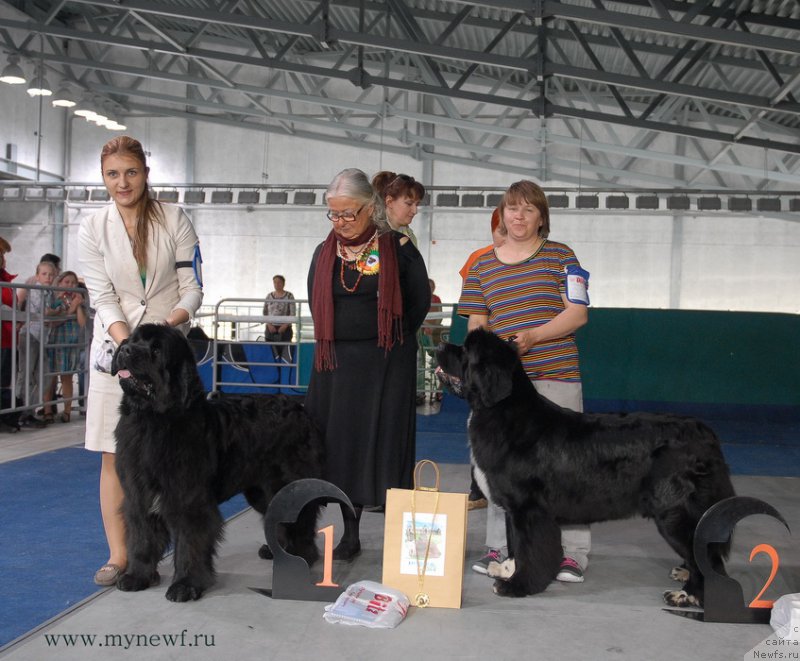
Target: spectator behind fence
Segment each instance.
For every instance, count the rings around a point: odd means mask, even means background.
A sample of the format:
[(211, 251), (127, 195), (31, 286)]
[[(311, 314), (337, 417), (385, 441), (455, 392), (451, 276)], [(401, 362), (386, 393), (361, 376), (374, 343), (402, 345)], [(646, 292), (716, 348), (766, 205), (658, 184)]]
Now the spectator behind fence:
[[(285, 276), (276, 274), (273, 278), (274, 290), (267, 295), (263, 306), (263, 314), (270, 316), (280, 316), (287, 317), (296, 315), (296, 307), (293, 294), (285, 289)], [(291, 342), (293, 337), (293, 328), (291, 322), (277, 323), (267, 323), (265, 327), (265, 339), (269, 342)], [(273, 357), (276, 361), (282, 358), (287, 362), (291, 362), (292, 357), (289, 345), (276, 344), (272, 346)]]
[[(52, 264), (56, 269), (56, 277), (60, 274), (61, 258), (53, 253), (45, 253), (40, 258), (39, 263), (47, 262)], [(26, 307), (28, 294), (28, 290), (20, 289), (17, 293), (17, 305), (20, 310), (24, 310)], [(33, 275), (25, 280), (24, 284), (29, 285), (37, 284), (37, 276)]]
[[(50, 335), (50, 344), (57, 345), (47, 351), (49, 372), (53, 373), (45, 399), (44, 414), (43, 419), (45, 423), (52, 423), (54, 419), (54, 407), (50, 402), (54, 401), (57, 379), (61, 381), (61, 394), (64, 401), (64, 409), (60, 417), (61, 422), (69, 422), (71, 417), (74, 375), (82, 369), (80, 359), (81, 349), (82, 329), (86, 324), (87, 316), (83, 296), (77, 292), (64, 291), (55, 293), (51, 307), (67, 319), (54, 323)], [(58, 276), (57, 287), (78, 288), (78, 276), (71, 271), (65, 271)]]
[[(47, 343), (51, 328), (48, 318), (59, 314), (51, 306), (53, 299), (53, 291), (48, 289), (30, 289), (27, 297), (26, 322), (20, 329), (18, 339), (19, 358), (18, 367), (17, 396), (28, 406), (41, 402), (44, 395), (43, 389), (47, 384), (47, 377), (40, 385), (40, 358), (42, 354), (41, 343)], [(55, 265), (50, 262), (40, 262), (37, 267), (34, 284), (46, 287), (53, 285), (57, 272)], [(34, 427), (40, 427), (45, 424), (34, 417), (31, 411), (25, 411), (20, 420), (21, 424)]]
[(87, 288), (84, 280), (79, 276), (78, 283), (78, 289), (80, 289), (83, 297), (83, 306), (87, 316), (86, 323), (82, 330), (82, 338), (80, 343), (81, 349), (79, 354), (79, 358), (81, 369), (78, 373), (79, 398), (79, 404), (82, 416), (85, 416), (85, 397), (87, 392), (90, 373), (90, 366), (87, 359), (88, 352), (87, 348), (91, 346), (93, 337), (94, 310), (90, 301)]
[[(0, 285), (0, 294), (4, 319), (0, 323), (0, 409), (7, 409), (12, 407), (13, 400), (11, 387), (12, 351), (12, 346), (14, 330), (10, 319), (15, 303), (15, 291), (12, 287)], [(9, 273), (6, 268), (6, 254), (12, 251), (11, 245), (6, 239), (0, 236), (0, 283), (8, 283), (14, 280), (17, 276)], [(12, 432), (18, 430), (19, 413), (5, 413), (0, 416), (0, 430)]]

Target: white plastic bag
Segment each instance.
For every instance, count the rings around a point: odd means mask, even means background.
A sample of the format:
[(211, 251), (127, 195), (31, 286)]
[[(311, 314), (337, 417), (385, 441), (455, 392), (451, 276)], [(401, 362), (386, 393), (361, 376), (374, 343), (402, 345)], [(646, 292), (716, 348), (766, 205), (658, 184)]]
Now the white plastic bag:
[(111, 339), (104, 339), (101, 345), (95, 345), (95, 350), (93, 354), (94, 369), (100, 372), (111, 374), (112, 369), (112, 360), (116, 347)]
[(782, 595), (774, 604), (771, 613), (770, 624), (780, 638), (792, 640), (800, 640), (800, 593)]
[(372, 581), (359, 581), (349, 586), (338, 598), (336, 602), (325, 607), (324, 619), (329, 622), (365, 626), (371, 628), (394, 628), (404, 619), (409, 607), (409, 601), (405, 594), (397, 590)]

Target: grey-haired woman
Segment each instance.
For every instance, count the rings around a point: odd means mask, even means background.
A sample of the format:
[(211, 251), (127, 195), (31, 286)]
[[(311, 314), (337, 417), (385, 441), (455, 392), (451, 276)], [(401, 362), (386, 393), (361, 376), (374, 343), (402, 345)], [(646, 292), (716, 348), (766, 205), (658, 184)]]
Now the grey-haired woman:
[(308, 289), (315, 331), (315, 358), (305, 406), (324, 433), (327, 447), (326, 478), (344, 491), (356, 507), (356, 518), (345, 520), (345, 533), (333, 557), (349, 560), (360, 551), (358, 525), (363, 506), (383, 506), (387, 487), (410, 488), (415, 460), (416, 388), (416, 335), (430, 306), (430, 291), (427, 273), (422, 257), (410, 239), (390, 229), (386, 223), (382, 201), (361, 169), (348, 169), (338, 173), (327, 189), (326, 199), (332, 228), (325, 241), (316, 248), (308, 276)]

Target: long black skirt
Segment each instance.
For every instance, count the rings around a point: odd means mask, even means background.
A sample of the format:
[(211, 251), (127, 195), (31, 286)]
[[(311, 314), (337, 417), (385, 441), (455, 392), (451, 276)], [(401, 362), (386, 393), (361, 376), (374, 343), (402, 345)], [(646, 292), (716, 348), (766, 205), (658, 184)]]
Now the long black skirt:
[(416, 359), (417, 347), (414, 336), (406, 335), (402, 344), (398, 344), (387, 354), (373, 339), (360, 341), (336, 341), (335, 346), (336, 368), (332, 371), (312, 371), (305, 407), (324, 434), (327, 453), (325, 479), (342, 489), (355, 505), (371, 506), (384, 504), (387, 488), (412, 488), (415, 457), (416, 410)]

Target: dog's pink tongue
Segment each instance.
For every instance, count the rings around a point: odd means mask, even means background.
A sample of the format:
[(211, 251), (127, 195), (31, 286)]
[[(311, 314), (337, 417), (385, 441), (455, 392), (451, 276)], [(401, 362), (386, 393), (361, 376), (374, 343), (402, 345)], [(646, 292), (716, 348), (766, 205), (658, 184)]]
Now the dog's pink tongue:
[(128, 378), (132, 375), (131, 374), (128, 370), (119, 370), (117, 374), (119, 378), (126, 379), (124, 378)]

